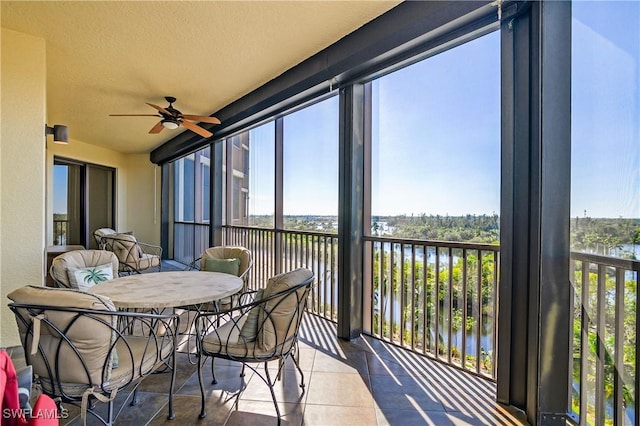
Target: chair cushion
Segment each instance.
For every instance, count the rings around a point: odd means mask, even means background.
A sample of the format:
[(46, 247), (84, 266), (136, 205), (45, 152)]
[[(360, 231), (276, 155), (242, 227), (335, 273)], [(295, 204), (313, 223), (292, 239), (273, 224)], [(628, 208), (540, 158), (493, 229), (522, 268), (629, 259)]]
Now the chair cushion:
[[(77, 353), (63, 340), (58, 332), (42, 322), (40, 327), (39, 342), (41, 350), (49, 360), (58, 360), (58, 370), (51, 372), (58, 377), (54, 381), (73, 383), (87, 383), (87, 375), (93, 383), (101, 383), (110, 379), (112, 368), (102, 368), (106, 365), (113, 366), (113, 349), (117, 335), (110, 327), (117, 327), (117, 318), (112, 315), (90, 317), (84, 316), (77, 317), (76, 313), (48, 310), (45, 319), (56, 325), (59, 330), (66, 330), (65, 335), (76, 344)], [(106, 311), (116, 311), (115, 305), (108, 298), (71, 289), (25, 286), (12, 291), (7, 297), (16, 303), (60, 307), (70, 307)], [(50, 379), (49, 371), (40, 352), (33, 355), (27, 354), (28, 362), (33, 366), (35, 374), (45, 379)], [(33, 336), (30, 330), (34, 320), (26, 324), (18, 321), (19, 333), (24, 346), (28, 352), (32, 349)], [(34, 317), (25, 310), (20, 308), (20, 315), (26, 319)], [(79, 368), (79, 358), (84, 361), (88, 371)], [(104, 322), (106, 326), (100, 326), (100, 321)]]
[[(202, 254), (201, 259), (209, 258), (224, 259), (236, 258), (240, 259), (240, 263), (238, 273), (235, 275), (240, 276), (251, 266), (251, 253), (247, 248), (239, 246), (214, 246), (206, 249)], [(203, 271), (203, 266), (200, 267)]]
[[(238, 343), (247, 343), (256, 341), (258, 335), (259, 327), (259, 322), (260, 312), (263, 308), (261, 304), (253, 306), (247, 315), (247, 317), (239, 333), (239, 338)], [(264, 290), (260, 289), (256, 292), (254, 302), (262, 299)]]
[(100, 228), (94, 231), (94, 235), (101, 237), (109, 235), (112, 235), (117, 233), (114, 229), (108, 228)]
[(203, 271), (226, 273), (236, 276), (239, 276), (240, 258), (220, 259), (208, 257), (202, 259), (203, 263), (202, 268)]
[(136, 237), (130, 234), (116, 234), (108, 237), (113, 239), (109, 242), (111, 243), (113, 252), (115, 253), (121, 263), (136, 265), (140, 258), (142, 252), (137, 242)]
[(116, 344), (117, 353), (121, 354), (119, 367), (112, 371), (110, 382), (112, 386), (129, 381), (148, 375), (157, 368), (163, 359), (167, 359), (171, 356), (172, 348), (171, 339), (153, 338), (133, 336), (125, 336), (124, 340), (119, 339)]
[[(275, 298), (266, 302), (264, 308), (260, 312), (259, 323), (263, 323), (262, 335), (258, 337), (264, 350), (272, 349), (278, 345), (281, 345), (296, 333), (297, 322), (301, 318), (294, 318), (293, 315), (302, 315), (302, 306), (295, 307), (298, 305), (304, 305), (303, 297), (306, 290), (304, 287), (296, 291), (297, 295), (292, 294)], [(299, 268), (293, 271), (280, 274), (270, 278), (264, 291), (263, 298), (266, 298), (295, 286), (313, 277), (313, 273), (309, 270), (305, 268)]]
[(119, 263), (115, 254), (109, 251), (103, 250), (77, 250), (61, 254), (53, 260), (50, 270), (50, 274), (59, 286), (72, 287), (69, 277), (68, 270), (72, 268), (78, 269), (101, 265), (110, 264), (112, 271), (112, 276), (115, 277), (118, 275)]
[(161, 262), (159, 256), (151, 254), (143, 253), (138, 261), (138, 265), (135, 269), (142, 270), (148, 269), (150, 268), (159, 266)]
[(89, 267), (85, 268), (68, 268), (67, 271), (69, 282), (72, 288), (76, 288), (82, 291), (86, 291), (94, 285), (114, 278), (112, 263), (102, 265)]
[[(145, 337), (125, 336), (124, 339), (119, 339), (114, 348), (114, 353), (121, 353), (120, 360), (118, 368), (113, 370), (108, 382), (103, 384), (107, 392), (149, 374), (161, 364), (161, 359), (167, 359), (171, 354), (172, 347), (169, 343), (170, 339), (164, 339), (165, 344), (158, 348), (155, 344), (160, 343), (161, 339), (156, 340)], [(57, 385), (68, 396), (80, 398), (84, 392), (89, 387), (84, 380), (74, 382), (66, 380)], [(52, 394), (57, 394), (50, 378), (41, 378), (42, 388)], [(102, 382), (94, 382), (98, 385)]]
[(218, 355), (225, 358), (240, 361), (248, 359), (255, 360), (266, 360), (274, 357), (274, 351), (264, 350), (259, 344), (258, 340), (251, 342), (245, 342), (240, 339), (240, 332), (248, 318), (248, 315), (243, 315), (227, 322), (210, 333), (203, 339), (202, 344), (203, 350), (208, 353)]

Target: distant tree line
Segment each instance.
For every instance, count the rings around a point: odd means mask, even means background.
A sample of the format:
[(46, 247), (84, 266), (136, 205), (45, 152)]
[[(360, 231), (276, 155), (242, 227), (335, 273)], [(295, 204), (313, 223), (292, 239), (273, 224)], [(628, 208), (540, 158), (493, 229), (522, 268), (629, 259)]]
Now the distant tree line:
[(572, 250), (605, 255), (609, 256), (614, 255), (627, 258), (636, 259), (640, 253), (636, 253), (636, 248), (640, 243), (640, 219), (606, 218), (575, 217), (571, 222), (570, 228), (571, 234), (571, 246)]
[(469, 214), (463, 216), (433, 215), (419, 214), (421, 215), (377, 216), (373, 219), (372, 234), (377, 235), (376, 223), (385, 222), (391, 231), (387, 234), (394, 237), (414, 239), (434, 240), (499, 244), (499, 218), (498, 214), (488, 215), (473, 215)]

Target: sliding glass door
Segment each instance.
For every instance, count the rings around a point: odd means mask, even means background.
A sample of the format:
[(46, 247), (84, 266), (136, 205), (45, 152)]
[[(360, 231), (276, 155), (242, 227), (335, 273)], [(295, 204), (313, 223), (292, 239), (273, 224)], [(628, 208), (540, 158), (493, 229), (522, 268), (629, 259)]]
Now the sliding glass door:
[(54, 162), (53, 185), (53, 245), (82, 245), (88, 248), (97, 248), (92, 236), (94, 230), (102, 227), (115, 228), (114, 211), (114, 196), (115, 170), (111, 168), (64, 159), (56, 158)]

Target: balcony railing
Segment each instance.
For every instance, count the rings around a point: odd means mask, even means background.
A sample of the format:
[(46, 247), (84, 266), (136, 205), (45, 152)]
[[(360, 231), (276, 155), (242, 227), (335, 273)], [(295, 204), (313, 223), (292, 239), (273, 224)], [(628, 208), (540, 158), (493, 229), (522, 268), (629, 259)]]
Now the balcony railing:
[(53, 219), (53, 227), (54, 245), (63, 245), (67, 244), (68, 240), (68, 234), (69, 220), (63, 219), (65, 220), (59, 219)]
[[(498, 307), (497, 298), (500, 249), (498, 245), (400, 239), (384, 237), (366, 237), (364, 258), (365, 304), (365, 333), (491, 380), (496, 378), (497, 328)], [(640, 261), (571, 252), (571, 278), (574, 295), (571, 348), (573, 356), (572, 375), (568, 413), (580, 425), (637, 425), (640, 411), (639, 345), (638, 332), (640, 325), (638, 284)], [(298, 231), (278, 231), (258, 228), (230, 226), (224, 228), (224, 243), (247, 246), (254, 254), (254, 267), (249, 280), (252, 288), (264, 287), (268, 278), (279, 272), (301, 266), (312, 268), (318, 279), (310, 304), (312, 312), (335, 322), (337, 318), (338, 237), (334, 234)]]
[(336, 234), (301, 231), (275, 230), (247, 227), (227, 226), (224, 233), (224, 243), (228, 245), (242, 245), (252, 251), (254, 258), (254, 266), (249, 277), (249, 286), (255, 289), (264, 287), (269, 277), (281, 272), (300, 267), (306, 267), (312, 270), (316, 277), (316, 285), (312, 290), (309, 308), (316, 314), (332, 321), (337, 321), (337, 272), (338, 238)]
[(368, 275), (365, 279), (373, 283), (369, 295), (369, 307), (368, 330), (373, 336), (434, 358), (467, 371), (495, 379), (496, 367), (497, 321), (497, 294), (499, 259), (499, 245), (451, 242), (393, 239), (385, 237), (368, 237), (366, 241), (366, 251)]
[(571, 256), (574, 298), (572, 325), (573, 334), (572, 345), (573, 358), (571, 400), (570, 413), (579, 424), (600, 425), (637, 425), (640, 409), (638, 366), (639, 359), (638, 331), (640, 327), (638, 280), (640, 272), (640, 261), (574, 252)]

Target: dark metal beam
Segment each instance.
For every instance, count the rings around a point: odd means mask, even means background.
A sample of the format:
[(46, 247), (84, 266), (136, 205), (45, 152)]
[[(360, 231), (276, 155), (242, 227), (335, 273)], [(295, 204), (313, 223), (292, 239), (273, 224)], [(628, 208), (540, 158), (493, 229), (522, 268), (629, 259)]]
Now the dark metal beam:
[(571, 80), (571, 7), (569, 2), (532, 2), (522, 14), (502, 23), (502, 151), (500, 308), (498, 353), (497, 401), (523, 409), (530, 424), (550, 425), (566, 425), (569, 391), (570, 365), (570, 346), (571, 285), (569, 281), (570, 154)]
[(282, 242), (282, 232), (277, 232), (284, 228), (284, 137), (284, 118), (278, 118), (274, 124), (274, 136), (275, 164), (274, 207), (274, 226), (276, 230), (274, 240), (274, 254), (279, 254), (274, 257), (274, 266), (276, 275), (282, 272), (282, 263), (277, 263), (276, 260), (282, 252), (283, 243)]
[(172, 200), (172, 179), (171, 165), (167, 164), (163, 164), (161, 167), (161, 196), (160, 200), (161, 204), (161, 227), (160, 242), (163, 252), (163, 258), (172, 259), (173, 257), (173, 248), (170, 244), (172, 234), (171, 223), (173, 223), (173, 219), (171, 207), (173, 205)]
[(209, 238), (209, 246), (217, 246), (223, 244), (222, 231), (224, 207), (223, 193), (225, 178), (223, 172), (224, 154), (223, 144), (227, 141), (217, 141), (211, 145), (210, 172), (211, 180), (210, 215), (211, 226), (209, 228), (210, 233)]
[(340, 90), (339, 155), (339, 199), (338, 236), (340, 243), (338, 247), (338, 337), (344, 339), (356, 338), (363, 331), (363, 278), (362, 263), (364, 244), (363, 238), (364, 198), (364, 170), (365, 162), (364, 153), (365, 131), (365, 88), (363, 84), (356, 84)]
[(570, 226), (571, 136), (571, 2), (546, 1), (535, 5), (533, 9), (539, 11), (541, 20), (539, 37), (541, 45), (539, 56), (539, 72), (541, 107), (538, 112), (538, 127), (540, 131), (540, 166), (541, 170), (540, 191), (540, 291), (538, 387), (538, 406), (541, 425), (566, 425), (569, 394), (569, 382), (571, 375), (570, 361), (572, 356), (570, 352), (571, 284), (569, 280), (570, 242), (569, 230)]

